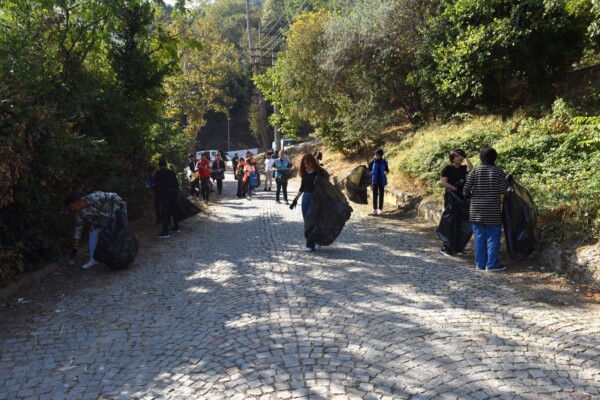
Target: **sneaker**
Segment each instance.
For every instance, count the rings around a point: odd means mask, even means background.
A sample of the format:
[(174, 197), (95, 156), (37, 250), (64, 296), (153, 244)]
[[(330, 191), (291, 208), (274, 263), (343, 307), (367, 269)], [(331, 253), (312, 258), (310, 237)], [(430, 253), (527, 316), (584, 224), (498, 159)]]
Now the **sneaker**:
[(170, 235), (168, 233), (162, 232), (161, 233), (157, 235), (157, 238), (161, 239), (165, 239), (170, 237)]
[(440, 251), (440, 253), (446, 256), (447, 256), (451, 257), (455, 255), (454, 254), (450, 252), (450, 250), (445, 247), (442, 247)]
[(377, 211), (377, 215), (383, 215), (383, 211), (380, 209), (378, 210)]
[(494, 267), (488, 268), (485, 270), (488, 272), (500, 272), (505, 270), (508, 268), (504, 265), (500, 264), (499, 265)]
[(281, 201), (277, 199), (276, 202), (277, 204), (281, 204)]
[(372, 213), (370, 215), (374, 216), (378, 215), (378, 214), (376, 209), (374, 209)]
[(97, 264), (99, 263), (97, 261), (92, 259), (93, 260), (90, 260), (83, 265), (82, 264), (82, 269), (88, 269)]
[(289, 201), (287, 200), (285, 200), (285, 204), (288, 205), (289, 205)]
[(315, 244), (315, 250), (319, 250), (322, 246), (318, 244)]
[(314, 248), (306, 247), (304, 249), (305, 252), (312, 252), (316, 250)]
[(178, 228), (174, 228), (169, 231), (175, 233), (179, 233), (182, 231)]

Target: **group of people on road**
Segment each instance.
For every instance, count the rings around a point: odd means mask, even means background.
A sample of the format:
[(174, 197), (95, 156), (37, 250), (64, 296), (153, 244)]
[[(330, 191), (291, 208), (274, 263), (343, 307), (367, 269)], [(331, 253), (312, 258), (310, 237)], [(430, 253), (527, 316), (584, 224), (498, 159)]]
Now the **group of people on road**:
[[(475, 169), (464, 151), (458, 148), (449, 153), (450, 164), (441, 171), (440, 186), (469, 202), (469, 218), (474, 236), (475, 264), (478, 269), (492, 272), (505, 270), (499, 259), (501, 231), (501, 196), (507, 191), (508, 183), (503, 170), (495, 165), (497, 153), (493, 148), (486, 147), (479, 153), (481, 164)], [(281, 204), (281, 197), (293, 210), (302, 196), (301, 209), (305, 219), (311, 203), (316, 176), (329, 177), (314, 154), (305, 154), (302, 158), (298, 171), (301, 178), (300, 188), (290, 204), (288, 200), (287, 184), (291, 176), (292, 165), (284, 151), (280, 151), (276, 159), (270, 151), (265, 154), (263, 191), (271, 192), (273, 178), (276, 185), (275, 201)], [(89, 268), (97, 263), (93, 256), (99, 230), (113, 218), (116, 209), (126, 210), (126, 204), (116, 193), (94, 192), (86, 196), (72, 194), (66, 199), (66, 204), (72, 212), (76, 213), (74, 244), (70, 254), (71, 259), (76, 256), (82, 234), (83, 224), (86, 220), (92, 223), (89, 237), (90, 259), (82, 267)], [(149, 166), (146, 184), (155, 193), (154, 206), (156, 222), (162, 224), (162, 230), (157, 238), (168, 238), (171, 232), (179, 232), (179, 224), (175, 210), (181, 189), (175, 172), (167, 167), (167, 160), (160, 160), (158, 171)], [(208, 202), (211, 190), (211, 179), (215, 180), (219, 196), (223, 193), (223, 182), (226, 165), (221, 154), (217, 153), (212, 163), (204, 153), (198, 161), (194, 154), (189, 154), (190, 184), (190, 196), (202, 196), (203, 201)], [(234, 156), (232, 160), (233, 171), (237, 184), (237, 197), (251, 199), (254, 193), (260, 186), (260, 176), (253, 154), (248, 151), (244, 157)], [(378, 149), (368, 166), (371, 176), (373, 199), (373, 215), (383, 215), (383, 201), (389, 166), (382, 149)], [(465, 249), (452, 250), (445, 246), (441, 250), (443, 255), (453, 256)], [(315, 251), (320, 246), (307, 239), (306, 251)]]
[(211, 162), (206, 153), (201, 153), (201, 160), (196, 160), (195, 154), (191, 153), (188, 157), (188, 166), (190, 173), (190, 197), (201, 197), (203, 201), (207, 203), (209, 201), (210, 193), (214, 192), (212, 180), (216, 181), (218, 194), (222, 195), (224, 175), (226, 168), (226, 164), (221, 153), (217, 152), (215, 156), (215, 160)]

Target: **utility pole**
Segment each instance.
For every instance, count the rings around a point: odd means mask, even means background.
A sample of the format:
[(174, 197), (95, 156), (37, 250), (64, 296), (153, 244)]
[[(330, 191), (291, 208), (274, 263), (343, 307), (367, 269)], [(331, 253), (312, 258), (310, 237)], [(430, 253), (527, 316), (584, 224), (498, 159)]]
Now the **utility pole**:
[(250, 29), (251, 25), (250, 20), (250, 4), (249, 0), (246, 0), (246, 8), (247, 30), (247, 36), (248, 42), (251, 61), (253, 65), (253, 71), (256, 75), (257, 71), (256, 65), (252, 59), (253, 57), (253, 53), (252, 55), (253, 50), (251, 36)]
[[(270, 137), (268, 129), (266, 102), (262, 93), (257, 89), (258, 100), (259, 124), (259, 136), (261, 139), (265, 148), (270, 147), (269, 141)], [(251, 26), (250, 17), (250, 0), (246, 0), (246, 8), (247, 30), (247, 35), (250, 55), (253, 66), (253, 74), (254, 76), (258, 75), (258, 65), (253, 54), (253, 49), (250, 31)]]
[[(282, 151), (281, 144), (282, 146), (281, 141), (279, 128), (279, 124), (277, 122), (274, 126), (274, 133), (275, 149), (278, 153), (281, 149)], [(275, 67), (276, 61), (276, 54), (274, 49), (273, 49), (271, 54), (272, 60), (272, 66)], [(275, 104), (273, 106), (273, 111), (276, 116), (279, 112), (279, 106)]]

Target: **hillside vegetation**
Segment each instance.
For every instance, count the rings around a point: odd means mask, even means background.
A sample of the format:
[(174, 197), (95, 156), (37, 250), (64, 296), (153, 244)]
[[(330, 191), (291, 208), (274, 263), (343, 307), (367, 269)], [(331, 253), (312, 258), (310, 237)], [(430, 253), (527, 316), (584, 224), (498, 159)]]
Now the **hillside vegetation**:
[(478, 151), (487, 145), (498, 149), (499, 157), (497, 163), (508, 173), (513, 174), (531, 193), (540, 212), (542, 232), (543, 237), (557, 240), (580, 241), (600, 238), (600, 169), (600, 117), (580, 117), (561, 100), (557, 100), (549, 114), (541, 118), (522, 117), (516, 116), (503, 121), (501, 117), (478, 117), (463, 115), (464, 121), (445, 124), (431, 124), (409, 135), (397, 145), (391, 144), (387, 153), (393, 170), (400, 171), (421, 182), (429, 192), (437, 193), (442, 198), (442, 189), (438, 184), (441, 169), (448, 164), (448, 153), (455, 148), (464, 148), (475, 166), (479, 164)]
[[(70, 192), (88, 193), (94, 190), (117, 192), (127, 201), (132, 218), (137, 213), (147, 167), (164, 157), (181, 170), (189, 152), (200, 149), (253, 147), (257, 140), (265, 147), (271, 146), (275, 124), (289, 139), (310, 132), (347, 157), (364, 153), (369, 147), (383, 145), (390, 150), (397, 168), (423, 184), (422, 190), (436, 191), (436, 177), (450, 147), (461, 146), (473, 155), (484, 145), (498, 146), (503, 166), (520, 178), (536, 197), (549, 228), (560, 223), (574, 224), (581, 239), (599, 237), (596, 205), (600, 85), (581, 82), (578, 97), (555, 103), (558, 86), (570, 71), (600, 64), (600, 8), (597, 0), (354, 0), (231, 0), (197, 1), (125, 0), (3, 0), (0, 11), (0, 286), (69, 251), (72, 216), (65, 213), (64, 198)], [(408, 125), (417, 133), (390, 140), (384, 134), (388, 126)], [(506, 122), (485, 115), (504, 115)]]

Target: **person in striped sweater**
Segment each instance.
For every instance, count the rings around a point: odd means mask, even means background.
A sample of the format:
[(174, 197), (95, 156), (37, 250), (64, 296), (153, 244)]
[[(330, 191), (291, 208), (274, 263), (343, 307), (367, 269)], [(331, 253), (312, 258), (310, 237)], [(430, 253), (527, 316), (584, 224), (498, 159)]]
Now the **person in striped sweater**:
[(497, 154), (496, 150), (490, 147), (482, 149), (479, 156), (482, 164), (475, 168), (467, 177), (463, 190), (465, 198), (470, 199), (470, 219), (473, 228), (476, 266), (479, 270), (485, 270), (489, 272), (496, 272), (505, 270), (506, 266), (500, 264), (500, 245), (502, 221), (501, 216), (501, 195), (505, 193), (508, 187), (508, 183), (503, 170), (495, 165)]

